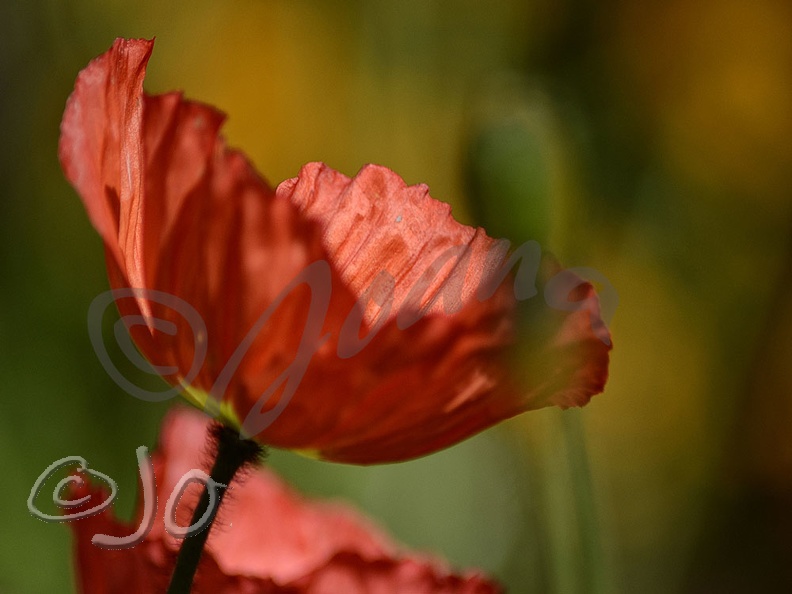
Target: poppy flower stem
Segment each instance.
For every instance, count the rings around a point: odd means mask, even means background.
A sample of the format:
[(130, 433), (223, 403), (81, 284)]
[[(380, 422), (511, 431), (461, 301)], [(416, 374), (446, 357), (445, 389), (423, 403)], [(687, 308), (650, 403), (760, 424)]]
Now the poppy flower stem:
[[(236, 430), (220, 423), (214, 423), (210, 429), (210, 435), (217, 454), (210, 474), (211, 480), (206, 485), (192, 517), (190, 526), (202, 525), (198, 531), (184, 538), (168, 590), (168, 594), (189, 594), (204, 547), (227, 489), (240, 469), (264, 457), (265, 450), (261, 445), (252, 440), (241, 438)], [(207, 520), (203, 518), (212, 503)]]

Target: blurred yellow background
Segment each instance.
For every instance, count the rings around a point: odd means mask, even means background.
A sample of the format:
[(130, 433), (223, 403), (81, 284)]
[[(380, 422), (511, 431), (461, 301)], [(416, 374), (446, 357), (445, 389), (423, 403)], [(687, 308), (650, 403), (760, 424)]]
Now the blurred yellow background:
[(411, 183), (428, 183), (434, 197), (452, 203), (456, 218), (517, 241), (536, 238), (567, 265), (592, 267), (608, 277), (621, 298), (612, 323), (615, 347), (607, 390), (582, 411), (531, 412), (450, 450), (422, 460), (388, 467), (358, 468), (321, 464), (274, 452), (271, 463), (308, 493), (349, 499), (368, 511), (408, 545), (445, 555), (456, 567), (481, 567), (499, 577), (514, 592), (725, 592), (792, 591), (792, 372), (792, 4), (782, 0), (562, 1), (327, 0), (192, 2), (38, 1), (0, 6), (0, 174), (1, 178), (0, 299), (0, 447), (3, 463), (0, 593), (66, 592), (72, 588), (68, 529), (32, 518), (24, 503), (37, 476), (57, 458), (78, 454), (119, 482), (121, 511), (131, 514), (136, 484), (135, 447), (155, 444), (158, 422), (169, 404), (143, 403), (122, 392), (105, 373), (91, 349), (85, 320), (89, 302), (107, 287), (101, 243), (59, 169), (56, 152), (59, 120), (78, 71), (120, 36), (158, 38), (146, 82), (149, 93), (179, 89), (228, 113), (227, 139), (244, 150), (273, 185), (296, 174), (303, 163), (319, 159), (351, 176), (368, 161), (387, 165)]

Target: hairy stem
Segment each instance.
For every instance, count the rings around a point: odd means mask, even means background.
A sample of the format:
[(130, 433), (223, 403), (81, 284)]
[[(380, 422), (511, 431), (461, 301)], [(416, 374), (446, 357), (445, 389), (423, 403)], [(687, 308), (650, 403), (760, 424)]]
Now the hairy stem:
[[(251, 440), (241, 439), (237, 431), (217, 422), (210, 431), (217, 453), (210, 475), (212, 480), (223, 485), (230, 485), (234, 477), (240, 469), (262, 457), (264, 451), (262, 446)], [(168, 594), (189, 594), (202, 553), (216, 516), (225, 495), (226, 489), (221, 487), (216, 490), (216, 501), (202, 529), (186, 537), (182, 544), (168, 590)], [(206, 485), (191, 520), (191, 526), (195, 526), (208, 510), (211, 501), (210, 492), (214, 487), (211, 483)]]

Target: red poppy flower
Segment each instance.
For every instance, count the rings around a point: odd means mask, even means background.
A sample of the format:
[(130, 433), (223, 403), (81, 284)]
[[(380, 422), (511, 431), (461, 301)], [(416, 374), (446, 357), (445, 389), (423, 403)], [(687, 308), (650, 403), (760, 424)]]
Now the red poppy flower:
[[(349, 507), (336, 503), (304, 500), (270, 471), (258, 468), (232, 483), (213, 527), (197, 573), (193, 591), (215, 594), (249, 593), (278, 594), (346, 594), (386, 592), (484, 594), (500, 592), (500, 586), (478, 574), (452, 575), (441, 561), (400, 552), (387, 536)], [(91, 541), (95, 533), (122, 537), (134, 533), (136, 528), (114, 518), (109, 508), (100, 514), (71, 522), (75, 537), (77, 578), (80, 593), (92, 594), (165, 592), (180, 544), (164, 529), (164, 504), (183, 475), (192, 469), (208, 470), (206, 453), (208, 417), (188, 409), (175, 408), (164, 421), (159, 450), (151, 456), (157, 483), (158, 516), (145, 540), (131, 549), (113, 550), (96, 547)], [(187, 488), (176, 509), (176, 524), (187, 526), (202, 488), (194, 483)], [(90, 496), (89, 508), (104, 497), (99, 489), (85, 483), (72, 493), (72, 498)]]
[(357, 463), (394, 462), (439, 450), (519, 412), (548, 405), (582, 405), (604, 388), (610, 344), (591, 285), (577, 283), (577, 299), (585, 298), (587, 307), (563, 312), (544, 307), (542, 322), (530, 327), (530, 359), (517, 365), (525, 377), (518, 385), (504, 360), (517, 341), (515, 285), (495, 282), (507, 274), (502, 264), (509, 244), (454, 221), (448, 206), (429, 197), (427, 186), (407, 186), (398, 175), (383, 167), (367, 165), (352, 179), (314, 162), (273, 191), (239, 152), (227, 148), (219, 132), (224, 116), (211, 107), (183, 99), (180, 94), (146, 95), (141, 88), (153, 41), (121, 39), (80, 73), (63, 118), (59, 153), (64, 172), (81, 196), (92, 222), (104, 240), (109, 278), (113, 288), (135, 287), (146, 291), (117, 296), (117, 304), (138, 347), (166, 380), (184, 391), (187, 399), (266, 444), (301, 450), (325, 459)]

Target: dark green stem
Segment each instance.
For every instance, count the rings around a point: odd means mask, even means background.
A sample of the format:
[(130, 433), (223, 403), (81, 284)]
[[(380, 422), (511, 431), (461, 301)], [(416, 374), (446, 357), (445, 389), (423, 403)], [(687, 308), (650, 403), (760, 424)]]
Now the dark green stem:
[[(237, 431), (219, 423), (213, 425), (210, 431), (217, 453), (210, 475), (213, 481), (229, 486), (240, 469), (262, 457), (263, 447), (251, 440), (241, 439)], [(185, 538), (180, 550), (168, 590), (168, 594), (189, 594), (204, 547), (227, 488), (218, 488), (216, 492), (216, 502), (203, 529)], [(205, 514), (209, 506), (211, 485), (206, 485), (191, 520), (191, 526), (195, 525)]]

